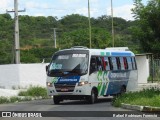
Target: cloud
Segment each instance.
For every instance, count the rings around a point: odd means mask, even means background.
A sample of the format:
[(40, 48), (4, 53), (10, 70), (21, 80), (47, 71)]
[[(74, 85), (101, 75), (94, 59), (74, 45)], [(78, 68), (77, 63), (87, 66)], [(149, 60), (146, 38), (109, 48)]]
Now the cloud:
[(57, 3), (57, 4), (62, 6), (66, 8), (71, 8), (76, 6), (79, 5), (83, 4), (83, 1), (81, 0), (58, 0)]
[(28, 2), (27, 1), (25, 5), (27, 9), (28, 8), (48, 8), (50, 6), (48, 4), (44, 3), (43, 4), (31, 1)]
[(13, 5), (14, 2), (13, 0), (11, 3), (11, 0), (1, 0), (0, 3), (0, 13), (6, 13), (6, 10), (11, 10), (15, 7), (13, 6), (14, 4)]
[(0, 8), (3, 8), (1, 9), (6, 8), (7, 8), (9, 3), (10, 3), (10, 0), (1, 0), (0, 4)]
[[(123, 19), (130, 20), (134, 20), (133, 15), (130, 13), (132, 13), (131, 9), (135, 7), (132, 5), (124, 5), (119, 7), (114, 7), (113, 10), (113, 16), (118, 17), (125, 18)], [(108, 8), (107, 10), (107, 14), (110, 15), (111, 15), (111, 8)]]
[[(88, 16), (88, 8), (84, 7), (83, 8), (77, 9), (76, 9), (74, 13), (80, 14), (86, 16)], [(99, 11), (96, 9), (91, 9), (90, 12), (91, 17), (92, 17)]]

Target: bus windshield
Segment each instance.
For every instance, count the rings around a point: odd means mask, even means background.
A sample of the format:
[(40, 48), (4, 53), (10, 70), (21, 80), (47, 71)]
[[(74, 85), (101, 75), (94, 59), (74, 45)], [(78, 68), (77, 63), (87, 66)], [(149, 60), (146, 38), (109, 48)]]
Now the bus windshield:
[(58, 77), (72, 75), (82, 75), (87, 74), (88, 62), (88, 55), (86, 54), (67, 54), (63, 55), (57, 55), (53, 56), (53, 58), (50, 64), (48, 71), (48, 76)]

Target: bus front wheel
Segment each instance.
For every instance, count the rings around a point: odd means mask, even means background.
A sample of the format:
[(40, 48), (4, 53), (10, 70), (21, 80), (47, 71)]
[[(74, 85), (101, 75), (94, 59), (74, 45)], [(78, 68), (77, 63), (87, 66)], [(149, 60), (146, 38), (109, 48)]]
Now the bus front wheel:
[(59, 104), (61, 100), (60, 100), (59, 96), (53, 96), (53, 100), (54, 104)]
[(88, 98), (88, 101), (90, 104), (94, 104), (95, 103), (97, 99), (97, 95), (95, 91), (93, 90), (92, 89), (91, 94)]

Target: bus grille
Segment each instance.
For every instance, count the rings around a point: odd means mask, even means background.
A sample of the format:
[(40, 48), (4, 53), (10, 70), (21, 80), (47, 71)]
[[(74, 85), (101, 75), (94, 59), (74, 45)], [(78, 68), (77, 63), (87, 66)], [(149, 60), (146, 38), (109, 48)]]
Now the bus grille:
[(54, 84), (55, 86), (56, 91), (59, 92), (73, 92), (75, 87), (75, 84)]

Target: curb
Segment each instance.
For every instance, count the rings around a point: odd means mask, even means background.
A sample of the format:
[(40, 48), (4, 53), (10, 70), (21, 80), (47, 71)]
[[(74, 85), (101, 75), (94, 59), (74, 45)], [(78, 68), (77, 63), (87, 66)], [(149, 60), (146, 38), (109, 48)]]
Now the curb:
[(121, 107), (127, 109), (134, 110), (143, 111), (143, 106), (133, 105), (121, 103)]
[(134, 105), (129, 104), (121, 103), (121, 107), (125, 109), (135, 110), (143, 112), (159, 112), (160, 114), (160, 107), (144, 106)]

